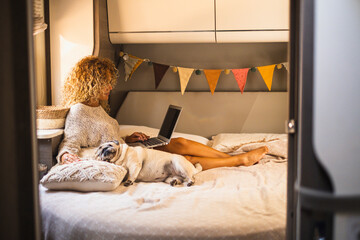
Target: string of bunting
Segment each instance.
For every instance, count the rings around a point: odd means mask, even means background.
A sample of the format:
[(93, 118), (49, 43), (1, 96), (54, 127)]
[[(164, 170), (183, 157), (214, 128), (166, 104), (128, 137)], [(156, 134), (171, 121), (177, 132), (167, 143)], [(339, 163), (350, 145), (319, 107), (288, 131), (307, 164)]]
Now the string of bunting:
[(153, 62), (148, 59), (143, 59), (120, 51), (120, 57), (122, 57), (124, 61), (125, 77), (125, 82), (127, 82), (131, 77), (136, 70), (143, 62), (147, 62), (148, 64), (153, 66), (155, 81), (155, 89), (157, 89), (165, 74), (170, 67), (174, 73), (178, 72), (179, 76), (181, 91), (182, 96), (193, 73), (195, 72), (196, 75), (200, 75), (202, 70), (205, 75), (212, 95), (214, 94), (218, 81), (222, 72), (228, 75), (232, 72), (242, 94), (246, 85), (247, 77), (249, 71), (256, 72), (256, 68), (258, 70), (266, 85), (269, 91), (271, 91), (273, 75), (275, 68), (280, 69), (284, 66), (288, 71), (288, 62), (281, 63), (263, 66), (254, 67), (250, 68), (234, 69), (201, 69), (187, 68), (162, 64)]

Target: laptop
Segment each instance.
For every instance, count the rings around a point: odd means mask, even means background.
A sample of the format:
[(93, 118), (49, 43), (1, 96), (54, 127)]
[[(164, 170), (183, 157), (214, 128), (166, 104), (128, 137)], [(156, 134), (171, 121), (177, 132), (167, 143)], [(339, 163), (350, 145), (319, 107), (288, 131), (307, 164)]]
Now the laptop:
[(177, 106), (173, 105), (169, 105), (168, 109), (160, 129), (157, 137), (150, 138), (146, 141), (131, 143), (127, 144), (130, 146), (141, 146), (147, 148), (152, 148), (161, 146), (166, 145), (170, 142), (171, 137), (173, 133), (179, 118), (180, 114), (182, 110), (182, 107)]

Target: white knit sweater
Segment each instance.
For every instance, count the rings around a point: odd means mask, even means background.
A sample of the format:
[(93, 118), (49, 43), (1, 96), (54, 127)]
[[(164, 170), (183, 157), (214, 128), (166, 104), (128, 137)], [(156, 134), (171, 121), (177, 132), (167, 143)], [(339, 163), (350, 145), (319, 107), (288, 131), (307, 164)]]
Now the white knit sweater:
[(124, 142), (120, 135), (120, 128), (118, 122), (107, 114), (101, 106), (96, 107), (92, 107), (79, 103), (72, 106), (66, 118), (64, 134), (64, 138), (59, 147), (59, 152), (57, 158), (58, 162), (60, 162), (60, 157), (66, 152), (77, 155), (82, 147), (84, 148), (89, 147), (97, 147), (101, 144), (108, 141), (116, 140), (123, 144)]

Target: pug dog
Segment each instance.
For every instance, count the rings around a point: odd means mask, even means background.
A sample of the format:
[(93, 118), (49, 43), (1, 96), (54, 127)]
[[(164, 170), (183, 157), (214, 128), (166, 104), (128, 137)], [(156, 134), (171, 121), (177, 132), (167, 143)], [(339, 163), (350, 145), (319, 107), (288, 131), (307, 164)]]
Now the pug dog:
[(189, 186), (194, 185), (194, 175), (202, 170), (201, 166), (198, 162), (195, 166), (184, 157), (180, 155), (141, 147), (130, 147), (126, 144), (119, 144), (119, 142), (115, 140), (100, 145), (95, 152), (95, 159), (112, 163), (122, 166), (128, 171), (126, 181), (124, 182), (124, 186), (131, 186), (135, 181), (152, 182), (158, 182), (162, 181), (168, 183), (172, 186), (179, 185), (185, 182)]

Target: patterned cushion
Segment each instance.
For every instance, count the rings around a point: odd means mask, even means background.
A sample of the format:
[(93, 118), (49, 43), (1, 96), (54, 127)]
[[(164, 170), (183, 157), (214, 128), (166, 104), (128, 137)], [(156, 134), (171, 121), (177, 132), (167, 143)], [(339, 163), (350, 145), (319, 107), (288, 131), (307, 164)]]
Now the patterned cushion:
[(40, 183), (45, 187), (51, 190), (72, 190), (88, 192), (89, 191), (111, 191), (118, 187), (126, 174), (126, 170), (122, 167), (117, 165), (105, 162), (93, 160), (86, 160), (68, 164), (58, 165), (54, 166), (41, 180)]

